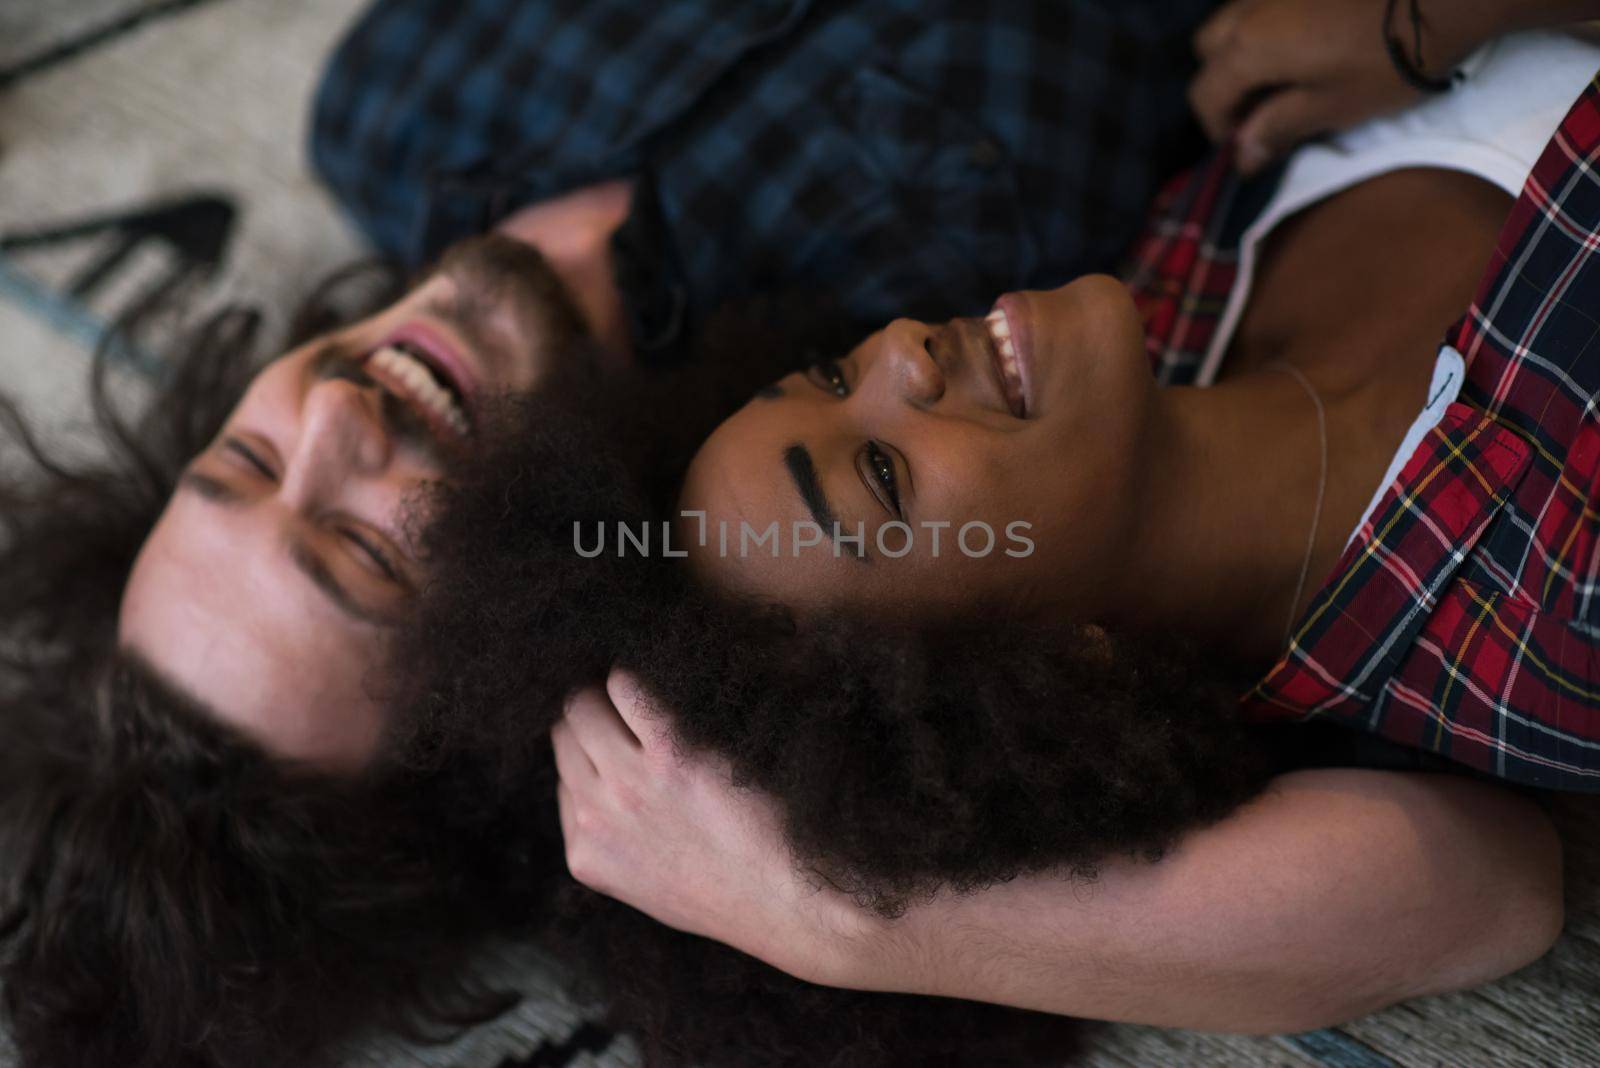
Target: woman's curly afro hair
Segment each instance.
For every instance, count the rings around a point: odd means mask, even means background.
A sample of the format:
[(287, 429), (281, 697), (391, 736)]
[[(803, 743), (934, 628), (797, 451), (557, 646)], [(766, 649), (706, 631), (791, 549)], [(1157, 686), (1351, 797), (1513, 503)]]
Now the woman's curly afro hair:
[[(546, 736), (568, 694), (619, 665), (638, 674), (668, 714), (680, 745), (726, 756), (740, 782), (777, 799), (797, 861), (865, 906), (891, 917), (937, 890), (972, 891), (1031, 872), (1062, 871), (1092, 878), (1099, 861), (1116, 854), (1156, 858), (1180, 833), (1225, 815), (1260, 788), (1263, 765), (1233, 710), (1235, 691), (1192, 648), (1084, 627), (1040, 627), (992, 617), (923, 628), (885, 620), (794, 616), (780, 607), (732, 600), (698, 587), (677, 560), (611, 548), (591, 560), (575, 552), (575, 531), (592, 547), (596, 525), (662, 528), (688, 454), (674, 430), (694, 404), (661, 382), (584, 396), (577, 389), (515, 403), (501, 417), (505, 431), (491, 451), (440, 488), (426, 542), (432, 577), (405, 662), (416, 722), (438, 750), (493, 752), (507, 784), (556, 783)], [(728, 1064), (805, 1063), (912, 1063), (943, 1047), (965, 1015), (943, 1002), (923, 1020), (918, 1001), (807, 988), (733, 952), (653, 926), (628, 911), (573, 888), (552, 920), (553, 939), (600, 975), (617, 1021), (638, 1031), (661, 1063), (682, 1063), (723, 1050)], [(733, 1056), (728, 1036), (817, 1058)], [(866, 1022), (900, 1002), (921, 1021), (913, 1027)], [(859, 1023), (816, 1030), (825, 1013)], [(882, 1047), (892, 1033), (911, 1046)]]

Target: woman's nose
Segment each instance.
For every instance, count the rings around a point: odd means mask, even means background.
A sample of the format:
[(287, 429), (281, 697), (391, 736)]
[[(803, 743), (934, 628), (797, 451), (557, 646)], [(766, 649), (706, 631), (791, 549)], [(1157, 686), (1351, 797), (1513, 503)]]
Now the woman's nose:
[(395, 444), (383, 417), (380, 389), (343, 379), (331, 379), (317, 383), (307, 393), (302, 406), (300, 432), (283, 479), (284, 494), (292, 499), (310, 497), (321, 487), (357, 475), (372, 476), (388, 466)]
[(897, 400), (920, 407), (926, 407), (938, 402), (944, 395), (946, 384), (944, 374), (930, 352), (931, 327), (912, 319), (900, 319), (891, 323), (883, 332), (877, 354), (867, 372), (868, 377), (877, 378)]

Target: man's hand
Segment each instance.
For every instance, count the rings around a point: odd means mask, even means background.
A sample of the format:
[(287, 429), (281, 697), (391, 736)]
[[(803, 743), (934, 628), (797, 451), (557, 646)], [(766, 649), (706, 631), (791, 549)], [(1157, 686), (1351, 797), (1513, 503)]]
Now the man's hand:
[(1409, 997), (1476, 985), (1523, 965), (1546, 951), (1561, 928), (1561, 850), (1553, 829), (1536, 804), (1497, 787), (1444, 775), (1346, 770), (1290, 772), (1226, 820), (1191, 833), (1158, 864), (1132, 858), (1108, 858), (1094, 883), (1055, 873), (1032, 874), (971, 894), (942, 893), (893, 922), (863, 912), (837, 893), (817, 890), (796, 870), (771, 801), (733, 786), (723, 762), (679, 752), (633, 679), (614, 672), (605, 687), (576, 695), (552, 736), (561, 777), (559, 800), (569, 866), (577, 879), (676, 928), (723, 941), (798, 977), (826, 985), (964, 998), (1075, 1016), (1202, 1029), (1274, 1033), (1328, 1026)]
[[(1420, 97), (1395, 71), (1384, 45), (1385, 0), (1232, 0), (1200, 27), (1194, 42), (1202, 66), (1190, 88), (1191, 105), (1213, 141), (1236, 138), (1238, 166), (1248, 175), (1310, 137), (1345, 129), (1363, 120), (1406, 106)], [(1482, 3), (1453, 0), (1421, 0), (1425, 21), (1422, 42), (1428, 73), (1438, 76), (1448, 71), (1493, 33)], [(1412, 45), (1406, 0), (1400, 0), (1390, 30), (1400, 38), (1409, 53)]]
[(558, 800), (569, 871), (579, 882), (642, 911), (668, 926), (730, 944), (790, 973), (818, 982), (848, 982), (847, 955), (873, 920), (840, 894), (815, 888), (797, 870), (771, 799), (734, 785), (726, 762), (700, 754), (680, 752), (635, 679), (613, 670), (604, 689), (587, 689), (574, 696), (551, 734), (560, 780)]

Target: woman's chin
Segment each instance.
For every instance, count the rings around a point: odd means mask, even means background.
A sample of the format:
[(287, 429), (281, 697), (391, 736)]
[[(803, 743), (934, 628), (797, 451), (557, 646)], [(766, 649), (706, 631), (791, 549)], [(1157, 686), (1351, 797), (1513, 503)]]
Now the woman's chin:
[(1014, 295), (1026, 314), (1032, 343), (1027, 365), (1034, 416), (1049, 420), (1065, 417), (1075, 421), (1087, 414), (1085, 407), (1125, 404), (1134, 398), (1128, 391), (1148, 389), (1150, 376), (1141, 316), (1126, 285), (1113, 276), (1093, 273), (1051, 291), (1030, 291)]

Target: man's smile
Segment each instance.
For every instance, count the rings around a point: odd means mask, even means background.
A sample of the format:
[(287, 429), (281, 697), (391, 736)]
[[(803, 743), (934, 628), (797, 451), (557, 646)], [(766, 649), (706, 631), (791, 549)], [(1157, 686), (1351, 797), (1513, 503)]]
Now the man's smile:
[(471, 436), (473, 423), (461, 389), (436, 358), (410, 341), (397, 338), (386, 342), (368, 356), (363, 366), (370, 376), (391, 393), (409, 405), (441, 439), (462, 441)]

